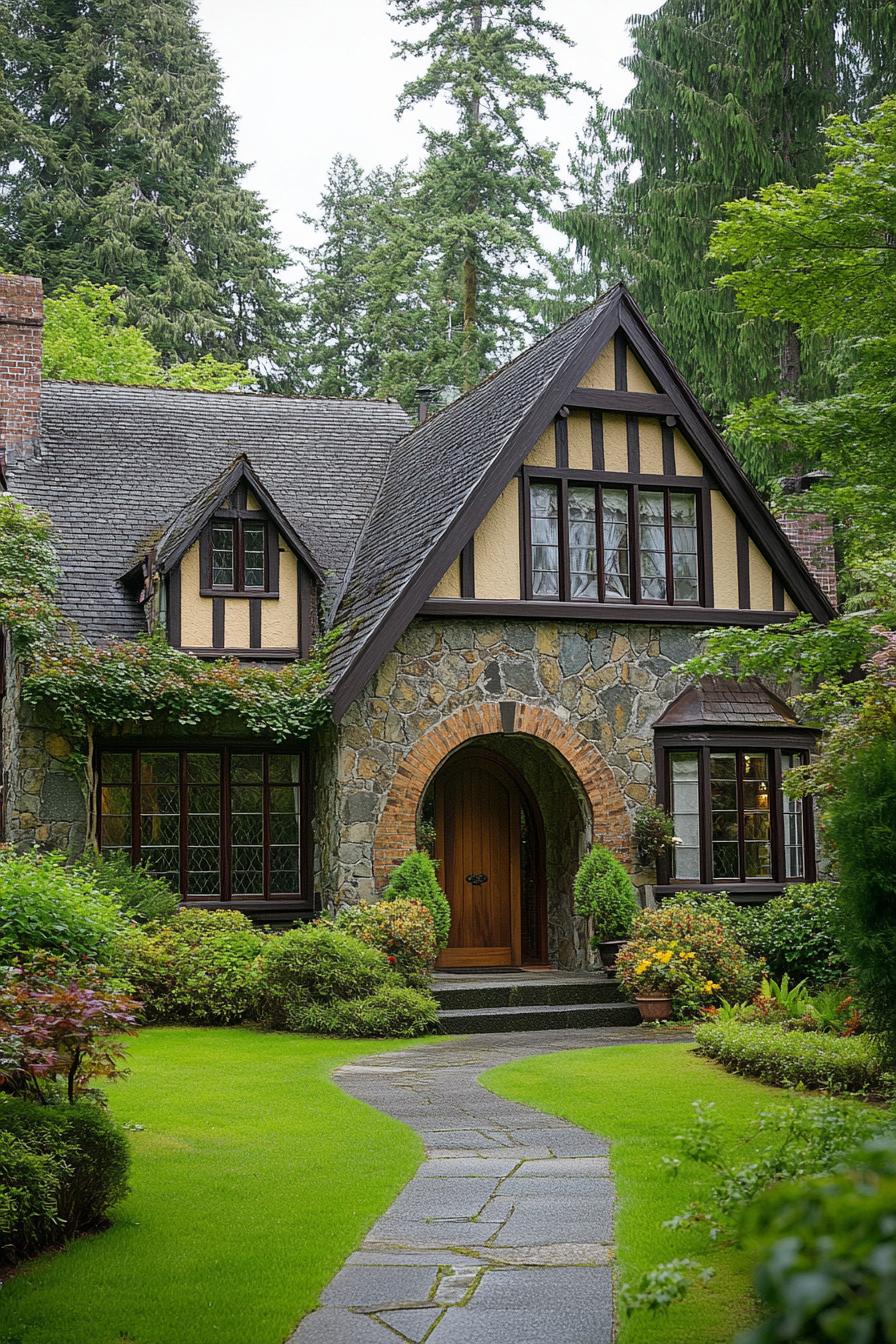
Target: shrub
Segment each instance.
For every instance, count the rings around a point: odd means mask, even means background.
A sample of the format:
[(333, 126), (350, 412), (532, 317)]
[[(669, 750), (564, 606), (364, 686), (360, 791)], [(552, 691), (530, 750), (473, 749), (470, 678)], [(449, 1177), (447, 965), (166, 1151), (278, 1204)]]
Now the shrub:
[(429, 855), (422, 852), (416, 852), (409, 855), (395, 868), (381, 897), (382, 901), (412, 900), (423, 904), (432, 914), (438, 948), (443, 949), (447, 944), (451, 922), (450, 905), (438, 882), (435, 865)]
[(732, 1021), (708, 1021), (694, 1029), (698, 1052), (718, 1061), (730, 1072), (755, 1077), (771, 1085), (820, 1089), (835, 1093), (862, 1093), (879, 1091), (884, 1083), (881, 1055), (868, 1036), (840, 1037), (825, 1033), (786, 1030), (781, 1024)]
[(267, 940), (241, 912), (181, 909), (164, 925), (132, 930), (120, 939), (117, 948), (123, 969), (143, 1003), (147, 1021), (205, 1024), (225, 1024), (238, 1022), (254, 1011), (260, 983), (259, 958)]
[(122, 924), (119, 910), (108, 893), (101, 891), (85, 873), (66, 867), (64, 855), (33, 850), (22, 855), (11, 851), (0, 852), (0, 959), (9, 962), (19, 953), (40, 949), (71, 960), (100, 960)]
[(866, 747), (844, 771), (843, 793), (830, 807), (830, 831), (836, 845), (839, 859), (845, 942), (870, 1027), (881, 1034), (890, 1064), (896, 1069), (896, 742), (882, 739)]
[(99, 890), (108, 894), (128, 917), (140, 923), (165, 919), (173, 915), (179, 905), (179, 897), (167, 881), (154, 875), (143, 865), (133, 866), (127, 858), (117, 853), (105, 856), (92, 851), (83, 855), (77, 866)]
[(755, 1275), (756, 1290), (768, 1316), (762, 1323), (740, 1336), (740, 1344), (839, 1344), (843, 1341), (882, 1341), (896, 1338), (896, 1299), (892, 1290), (896, 1258), (896, 1138), (889, 1136), (869, 1140), (845, 1169), (770, 1189), (750, 1210), (747, 1221), (757, 1240), (751, 1249), (762, 1256)]
[(304, 1025), (303, 1012), (312, 1005), (330, 1005), (339, 1000), (360, 999), (372, 995), (386, 983), (389, 973), (389, 963), (383, 953), (338, 930), (319, 926), (306, 926), (293, 929), (270, 939), (261, 962), (260, 1005), (263, 1019), (268, 1025), (301, 1031), (313, 1029)]
[(674, 820), (664, 808), (653, 805), (644, 805), (637, 811), (633, 829), (636, 851), (640, 862), (654, 866), (676, 845)]
[(621, 863), (603, 846), (595, 844), (583, 860), (575, 877), (573, 891), (575, 912), (588, 920), (592, 947), (605, 940), (623, 939), (628, 936), (639, 909), (634, 885)]
[(762, 906), (738, 906), (727, 893), (684, 891), (662, 899), (662, 908), (679, 907), (709, 914), (718, 921), (730, 936), (750, 953), (758, 956), (756, 930), (757, 916), (761, 916)]
[(124, 1052), (118, 1037), (133, 1030), (139, 1003), (109, 990), (105, 981), (94, 968), (83, 968), (75, 979), (60, 960), (40, 953), (30, 965), (6, 967), (0, 979), (0, 1088), (17, 1095), (46, 1100), (48, 1086), (63, 1082), (70, 1102), (87, 1089), (96, 1077), (117, 1077)]
[(109, 1209), (127, 1193), (130, 1156), (126, 1136), (105, 1110), (93, 1103), (84, 1101), (73, 1104), (42, 1104), (22, 1099), (7, 1098), (0, 1103), (0, 1132), (13, 1136), (34, 1153), (49, 1158), (58, 1165), (59, 1180), (55, 1196), (58, 1233), (68, 1236), (102, 1225)]
[(384, 985), (372, 995), (360, 999), (337, 1000), (327, 1004), (311, 1004), (297, 1010), (293, 1016), (294, 1030), (317, 1034), (345, 1037), (414, 1037), (438, 1030), (438, 1006), (432, 997), (407, 987)]
[(744, 934), (750, 951), (766, 960), (770, 975), (779, 980), (786, 973), (792, 981), (805, 981), (810, 989), (820, 988), (844, 977), (849, 969), (845, 951), (844, 932), (837, 887), (831, 883), (791, 885), (782, 895), (773, 897), (755, 912), (753, 930)]
[(0, 1129), (0, 1258), (11, 1261), (36, 1252), (52, 1243), (61, 1233), (57, 1210), (57, 1197), (63, 1172), (58, 1160), (50, 1156), (32, 1152), (20, 1139)]
[(392, 901), (351, 907), (341, 911), (336, 921), (336, 927), (385, 954), (391, 967), (410, 985), (426, 987), (438, 953), (434, 924), (430, 911), (418, 901), (396, 899)]
[(617, 958), (617, 975), (628, 994), (670, 992), (674, 1016), (680, 1018), (696, 1015), (707, 1005), (723, 999), (739, 999), (750, 994), (757, 981), (757, 969), (740, 946), (726, 931), (717, 919), (699, 909), (666, 903), (660, 908), (642, 911), (636, 918), (630, 939)]

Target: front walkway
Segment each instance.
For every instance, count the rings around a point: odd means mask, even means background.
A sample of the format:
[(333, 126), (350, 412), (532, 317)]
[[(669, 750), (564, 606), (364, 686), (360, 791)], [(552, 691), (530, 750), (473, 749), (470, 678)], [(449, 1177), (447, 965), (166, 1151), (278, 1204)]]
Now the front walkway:
[(476, 1035), (371, 1057), (339, 1069), (333, 1077), (345, 1091), (415, 1128), (425, 1143), (427, 1157), (416, 1174), (323, 1293), (320, 1307), (302, 1321), (288, 1344), (459, 1344), (609, 1344), (613, 1337), (612, 1277), (613, 1197), (605, 1141), (565, 1121), (497, 1097), (477, 1084), (478, 1074), (498, 1064), (559, 1050), (658, 1040), (639, 1028), (624, 1028)]

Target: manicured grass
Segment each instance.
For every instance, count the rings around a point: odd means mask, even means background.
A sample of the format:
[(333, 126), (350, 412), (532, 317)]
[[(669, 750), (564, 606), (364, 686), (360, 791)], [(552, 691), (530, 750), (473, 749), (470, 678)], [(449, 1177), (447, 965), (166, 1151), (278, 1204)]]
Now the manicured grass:
[(282, 1344), (302, 1315), (314, 1307), (321, 1290), (415, 1170), (423, 1154), (413, 1131), (346, 1096), (327, 1079), (330, 1071), (343, 1062), (378, 1049), (395, 1048), (392, 1042), (344, 1042), (234, 1029), (158, 1028), (144, 1031), (130, 1046), (131, 1076), (110, 1087), (111, 1110), (120, 1121), (145, 1127), (130, 1134), (133, 1148), (133, 1192), (116, 1212), (111, 1230), (81, 1240), (20, 1270), (0, 1289), (0, 1342), (7, 1344)]
[(617, 1189), (618, 1280), (631, 1281), (661, 1262), (688, 1257), (715, 1268), (715, 1276), (708, 1286), (694, 1286), (685, 1301), (653, 1316), (641, 1311), (620, 1324), (619, 1344), (729, 1344), (737, 1332), (754, 1320), (755, 1306), (751, 1291), (751, 1265), (745, 1253), (729, 1247), (711, 1247), (705, 1234), (697, 1230), (664, 1230), (660, 1224), (680, 1211), (705, 1188), (697, 1167), (685, 1163), (679, 1176), (672, 1179), (661, 1166), (662, 1156), (676, 1153), (675, 1137), (692, 1121), (694, 1099), (715, 1103), (718, 1115), (732, 1136), (745, 1133), (761, 1110), (787, 1099), (782, 1091), (736, 1077), (694, 1054), (690, 1044), (678, 1043), (611, 1047), (534, 1057), (489, 1071), (480, 1081), (500, 1095), (567, 1119), (611, 1140), (611, 1166)]

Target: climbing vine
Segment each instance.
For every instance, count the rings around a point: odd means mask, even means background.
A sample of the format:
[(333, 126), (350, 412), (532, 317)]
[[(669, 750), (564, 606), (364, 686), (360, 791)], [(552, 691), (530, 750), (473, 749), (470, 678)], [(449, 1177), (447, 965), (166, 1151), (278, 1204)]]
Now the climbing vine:
[(17, 653), (28, 654), (48, 640), (61, 618), (55, 599), (59, 570), (52, 538), (52, 522), (47, 514), (37, 511), (5, 494), (0, 494), (0, 625), (12, 634)]

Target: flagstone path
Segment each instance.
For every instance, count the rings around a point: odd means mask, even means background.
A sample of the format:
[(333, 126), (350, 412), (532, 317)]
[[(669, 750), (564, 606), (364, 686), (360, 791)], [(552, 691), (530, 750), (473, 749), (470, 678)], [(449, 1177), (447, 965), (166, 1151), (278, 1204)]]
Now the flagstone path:
[(478, 1074), (498, 1064), (561, 1050), (640, 1042), (660, 1043), (637, 1026), (550, 1032), (481, 1034), (365, 1058), (337, 1070), (333, 1077), (345, 1091), (413, 1127), (425, 1142), (427, 1159), (322, 1294), (320, 1307), (303, 1320), (287, 1344), (541, 1344), (610, 1344), (614, 1334), (612, 1281), (613, 1193), (605, 1140), (562, 1120), (495, 1096), (477, 1083)]

